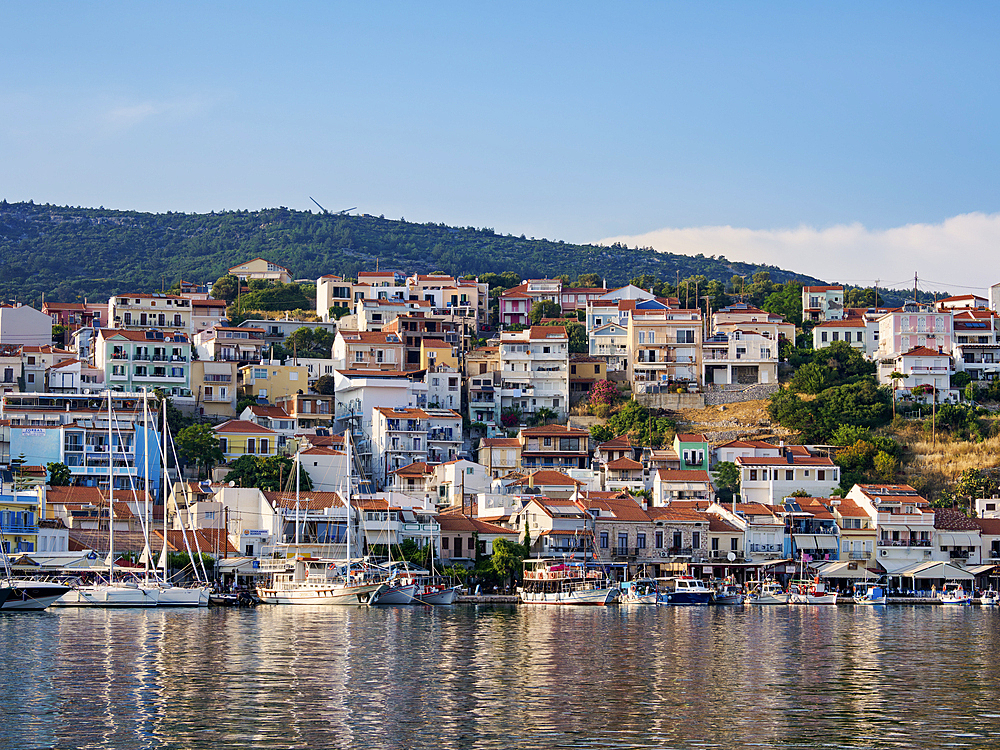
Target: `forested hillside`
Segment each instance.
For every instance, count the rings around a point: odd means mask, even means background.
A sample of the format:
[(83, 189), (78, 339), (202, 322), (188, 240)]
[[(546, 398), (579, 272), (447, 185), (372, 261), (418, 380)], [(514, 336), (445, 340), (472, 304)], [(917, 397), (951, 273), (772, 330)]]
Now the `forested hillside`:
[(353, 277), (359, 270), (394, 269), (410, 272), (442, 271), (453, 275), (513, 272), (524, 279), (595, 273), (614, 286), (645, 274), (668, 282), (700, 275), (723, 282), (767, 270), (773, 282), (793, 280), (819, 284), (819, 280), (770, 266), (731, 262), (722, 257), (687, 256), (621, 246), (576, 245), (553, 240), (498, 235), (490, 228), (458, 228), (437, 224), (419, 224), (367, 215), (353, 216), (301, 212), (283, 208), (203, 214), (153, 214), (118, 210), (78, 208), (0, 201), (0, 299), (39, 304), (42, 294), (55, 301), (105, 297), (123, 290), (150, 292), (169, 287), (180, 278), (191, 281), (214, 281), (237, 263), (261, 256), (288, 267), (296, 279), (313, 279), (328, 272)]

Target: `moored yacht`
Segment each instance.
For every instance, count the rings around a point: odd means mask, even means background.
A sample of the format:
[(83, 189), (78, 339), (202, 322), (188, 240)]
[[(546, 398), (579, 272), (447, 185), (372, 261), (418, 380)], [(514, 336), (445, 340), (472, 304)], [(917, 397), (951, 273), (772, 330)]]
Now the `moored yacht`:
[(584, 563), (541, 558), (525, 560), (522, 584), (518, 589), (519, 600), (526, 604), (599, 605), (609, 605), (617, 602), (619, 590), (600, 568), (589, 567)]
[(52, 581), (44, 581), (12, 579), (6, 582), (0, 582), (0, 610), (7, 611), (37, 611), (45, 609), (65, 594), (70, 591), (70, 587), (64, 584)]
[(713, 591), (707, 587), (703, 581), (692, 576), (678, 576), (671, 578), (665, 579), (660, 596), (660, 603), (672, 605), (710, 605), (713, 595)]
[(962, 583), (952, 581), (946, 583), (938, 597), (941, 605), (966, 605), (972, 603), (972, 597), (971, 592), (966, 592)]

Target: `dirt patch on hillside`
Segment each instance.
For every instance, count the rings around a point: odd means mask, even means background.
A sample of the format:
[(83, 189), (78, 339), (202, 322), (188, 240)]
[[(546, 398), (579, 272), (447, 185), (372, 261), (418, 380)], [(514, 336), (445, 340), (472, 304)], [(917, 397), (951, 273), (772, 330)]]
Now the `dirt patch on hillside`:
[(695, 409), (682, 409), (675, 412), (680, 423), (680, 430), (706, 433), (710, 441), (717, 444), (740, 438), (764, 439), (779, 438), (788, 441), (791, 435), (789, 431), (772, 422), (767, 412), (768, 400), (756, 400)]

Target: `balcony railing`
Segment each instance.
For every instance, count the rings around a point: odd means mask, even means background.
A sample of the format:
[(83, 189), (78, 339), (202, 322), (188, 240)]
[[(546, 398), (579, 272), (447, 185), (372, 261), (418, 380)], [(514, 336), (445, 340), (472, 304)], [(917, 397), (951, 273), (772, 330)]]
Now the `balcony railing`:
[(899, 540), (894, 540), (878, 539), (878, 547), (930, 547), (931, 543), (930, 540), (907, 540), (903, 539)]
[(853, 560), (866, 560), (871, 559), (872, 553), (871, 551), (853, 551), (848, 553), (848, 559)]

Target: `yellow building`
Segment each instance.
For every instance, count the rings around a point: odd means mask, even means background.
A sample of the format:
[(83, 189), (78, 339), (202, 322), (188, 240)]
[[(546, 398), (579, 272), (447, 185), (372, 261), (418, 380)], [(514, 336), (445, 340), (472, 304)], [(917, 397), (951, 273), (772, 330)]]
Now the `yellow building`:
[(440, 339), (429, 339), (423, 338), (420, 343), (420, 369), (427, 369), (432, 366), (441, 367), (447, 367), (455, 370), (459, 369), (459, 361), (456, 352), (456, 347)]
[(233, 461), (245, 455), (253, 455), (263, 457), (269, 457), (277, 455), (278, 433), (274, 431), (251, 422), (237, 419), (228, 421), (213, 428), (220, 440), (220, 446), (225, 457), (226, 461)]
[(308, 390), (308, 369), (304, 366), (262, 364), (242, 367), (239, 372), (240, 378), (240, 385), (246, 396), (266, 400), (271, 403), (275, 403), (277, 399)]
[(199, 360), (191, 363), (191, 391), (195, 398), (196, 408), (201, 416), (221, 418), (231, 418), (236, 416), (238, 363), (233, 361), (207, 361)]
[(245, 282), (256, 279), (260, 279), (285, 283), (291, 283), (292, 276), (288, 269), (261, 258), (257, 258), (248, 262), (229, 269), (229, 274), (235, 276)]
[(37, 491), (27, 490), (14, 490), (10, 483), (4, 482), (0, 494), (0, 539), (5, 553), (12, 554), (19, 552), (36, 552), (38, 530), (38, 498)]

